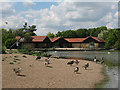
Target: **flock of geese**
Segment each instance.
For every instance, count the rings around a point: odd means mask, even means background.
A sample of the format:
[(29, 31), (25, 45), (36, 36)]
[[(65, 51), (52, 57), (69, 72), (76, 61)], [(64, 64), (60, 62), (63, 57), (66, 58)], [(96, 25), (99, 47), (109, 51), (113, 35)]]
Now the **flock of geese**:
[[(74, 60), (70, 61), (66, 64), (72, 66), (72, 64), (76, 63), (74, 64), (78, 65), (79, 63), (79, 60)], [(89, 63), (87, 63), (82, 67), (86, 70), (89, 66)], [(74, 68), (74, 72), (77, 73), (78, 73), (79, 69), (79, 67), (78, 66)]]
[[(13, 68), (13, 70), (17, 76), (21, 76), (21, 74), (20, 74), (22, 70), (22, 68)], [(75, 63), (77, 66), (79, 64), (79, 60), (73, 60), (68, 62), (67, 61), (67, 65), (70, 65), (71, 66)], [(102, 64), (104, 63), (103, 57), (102, 56), (102, 60), (95, 59), (97, 58), (95, 56), (93, 60), (93, 61), (97, 63), (98, 62)], [(50, 60), (48, 56), (47, 60), (46, 58), (45, 61), (44, 65), (47, 66), (50, 64)], [(74, 68), (74, 73), (78, 73), (79, 69), (79, 67), (78, 66)], [(87, 63), (82, 67), (86, 70), (89, 66), (89, 63)], [(39, 56), (37, 56), (36, 60), (40, 60), (42, 58)]]

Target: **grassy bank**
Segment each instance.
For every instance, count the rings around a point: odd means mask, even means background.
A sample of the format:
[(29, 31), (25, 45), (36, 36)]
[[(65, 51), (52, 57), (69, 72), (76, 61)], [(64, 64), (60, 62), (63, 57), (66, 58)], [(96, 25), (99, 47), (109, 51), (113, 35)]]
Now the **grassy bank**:
[(101, 72), (104, 76), (104, 80), (99, 83), (95, 84), (95, 88), (101, 88), (110, 80), (109, 76), (108, 76), (106, 71), (106, 67), (104, 65), (102, 72)]
[[(102, 90), (103, 89), (105, 84), (107, 84), (110, 80), (110, 78), (108, 74), (107, 75), (106, 67), (109, 67), (107, 68), (112, 69), (116, 67), (120, 67), (120, 63), (119, 65), (118, 61), (116, 61), (108, 60), (104, 59), (105, 63), (103, 64), (101, 65), (103, 65), (103, 69), (101, 73), (104, 75), (104, 80), (99, 83), (95, 84), (95, 88), (100, 88), (100, 90)], [(93, 61), (93, 59), (84, 58), (86, 59), (84, 60)]]
[[(103, 64), (107, 66), (111, 69), (115, 67), (120, 67), (120, 63), (119, 65), (118, 61), (106, 60), (105, 58), (104, 61), (105, 63)], [(88, 58), (84, 58), (86, 59), (84, 60), (93, 61), (93, 59)]]

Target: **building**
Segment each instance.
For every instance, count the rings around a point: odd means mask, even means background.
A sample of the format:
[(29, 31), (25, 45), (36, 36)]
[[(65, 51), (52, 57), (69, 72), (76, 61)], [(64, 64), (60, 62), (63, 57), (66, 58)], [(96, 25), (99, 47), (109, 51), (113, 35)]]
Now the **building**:
[(61, 37), (55, 37), (57, 38), (50, 39), (52, 43), (52, 47), (59, 48), (69, 48), (70, 46), (69, 47), (69, 42), (63, 38)]
[(18, 37), (15, 38), (19, 40), (19, 45), (20, 47), (29, 48), (47, 48), (51, 47), (51, 40), (46, 36), (31, 36), (33, 37), (32, 42), (27, 43), (29, 42), (24, 42), (24, 38)]
[(24, 38), (16, 37), (17, 38), (19, 42), (19, 46), (22, 47), (24, 47), (22, 46), (29, 48), (27, 47), (32, 48), (53, 48), (51, 47), (58, 48), (104, 48), (105, 44), (105, 40), (102, 39), (98, 37), (95, 37), (89, 36), (85, 38), (68, 38), (56, 37), (52, 39), (50, 39), (46, 36), (33, 36), (32, 42), (29, 43), (25, 42), (24, 43)]
[(65, 38), (65, 40), (66, 40), (70, 43), (72, 48), (104, 48), (105, 42), (105, 40), (101, 39), (102, 38), (89, 36), (85, 38)]

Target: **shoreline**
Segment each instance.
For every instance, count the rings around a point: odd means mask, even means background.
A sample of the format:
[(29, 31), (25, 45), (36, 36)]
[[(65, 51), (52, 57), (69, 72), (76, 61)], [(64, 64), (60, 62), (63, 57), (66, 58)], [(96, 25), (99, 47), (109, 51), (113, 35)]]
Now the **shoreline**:
[(110, 80), (108, 73), (107, 75), (106, 67), (104, 65), (102, 72), (100, 73), (104, 75), (104, 79), (100, 82), (95, 84), (95, 88), (104, 88), (104, 87)]

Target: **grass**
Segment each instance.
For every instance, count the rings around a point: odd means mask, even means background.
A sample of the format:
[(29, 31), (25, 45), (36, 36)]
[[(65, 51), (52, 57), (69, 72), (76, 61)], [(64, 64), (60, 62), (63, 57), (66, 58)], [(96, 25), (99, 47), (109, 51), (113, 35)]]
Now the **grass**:
[(18, 61), (14, 61), (12, 62), (16, 62)]
[[(117, 61), (107, 60), (105, 58), (104, 62), (106, 62), (104, 64), (106, 65), (111, 69), (117, 66), (120, 67), (120, 63), (119, 65)], [(93, 61), (93, 59), (88, 58), (84, 58), (86, 59), (84, 60)]]
[(105, 59), (105, 64), (111, 69), (118, 66), (119, 68), (120, 66), (117, 61), (112, 61), (108, 60), (110, 61), (106, 60)]
[(8, 57), (11, 58), (12, 58), (12, 56)]
[(16, 58), (19, 56), (14, 56)]
[(17, 64), (21, 64), (19, 61)]
[(106, 67), (104, 65), (103, 70), (101, 73), (104, 75), (104, 80), (99, 83), (95, 84), (95, 88), (101, 88), (110, 80), (109, 76), (108, 76), (106, 71)]
[(19, 60), (21, 59), (13, 58), (15, 60)]
[(11, 64), (15, 64), (12, 62), (8, 63)]
[(26, 58), (28, 57), (24, 55), (22, 57)]

